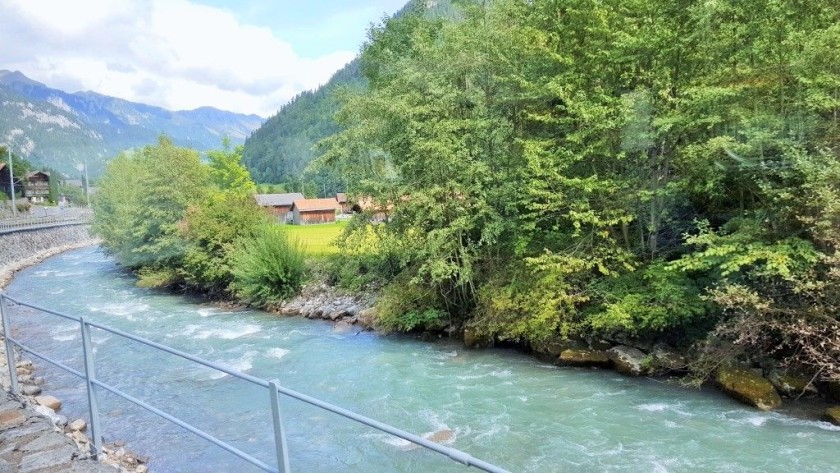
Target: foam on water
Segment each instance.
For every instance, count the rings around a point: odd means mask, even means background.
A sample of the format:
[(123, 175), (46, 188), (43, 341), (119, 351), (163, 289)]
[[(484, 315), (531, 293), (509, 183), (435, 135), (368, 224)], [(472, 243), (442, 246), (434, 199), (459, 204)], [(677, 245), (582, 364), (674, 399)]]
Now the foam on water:
[(73, 340), (77, 338), (77, 335), (72, 333), (67, 333), (69, 334), (54, 335), (52, 338), (53, 340), (61, 342)]
[[(220, 364), (227, 367), (232, 370), (240, 372), (245, 372), (249, 370), (253, 367), (253, 361), (258, 352), (256, 351), (246, 351), (240, 358), (218, 362)], [(214, 380), (225, 378), (229, 374), (213, 370), (213, 373), (209, 377)]]
[(247, 324), (242, 326), (232, 326), (228, 328), (217, 328), (200, 330), (196, 330), (192, 338), (202, 340), (210, 338), (217, 338), (229, 340), (236, 339), (261, 332), (261, 327), (254, 324)]
[(643, 404), (636, 407), (637, 409), (650, 412), (660, 412), (664, 411), (669, 408), (669, 404), (663, 403), (652, 403), (648, 404)]
[(290, 352), (290, 350), (282, 348), (270, 348), (266, 353), (267, 356), (273, 358), (277, 359), (281, 359)]
[(197, 313), (202, 317), (207, 317), (211, 315), (217, 314), (217, 310), (214, 308), (201, 308), (197, 310)]
[(137, 320), (134, 315), (148, 311), (150, 307), (148, 304), (131, 301), (130, 302), (97, 304), (88, 306), (88, 310), (92, 312), (100, 312), (120, 317), (123, 317), (130, 321), (135, 321)]

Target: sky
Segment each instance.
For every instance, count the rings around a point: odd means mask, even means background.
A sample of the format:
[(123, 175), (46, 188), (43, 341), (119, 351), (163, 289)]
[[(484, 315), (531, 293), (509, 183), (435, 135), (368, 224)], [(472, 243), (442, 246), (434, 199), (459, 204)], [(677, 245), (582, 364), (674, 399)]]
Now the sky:
[(90, 91), (174, 110), (186, 110), (206, 106), (242, 113), (252, 113), (265, 117), (271, 115), (298, 93), (325, 83), (332, 74), (357, 55), (370, 25), (400, 9), (406, 0), (0, 0), (0, 69), (20, 71), (32, 79), (68, 92)]

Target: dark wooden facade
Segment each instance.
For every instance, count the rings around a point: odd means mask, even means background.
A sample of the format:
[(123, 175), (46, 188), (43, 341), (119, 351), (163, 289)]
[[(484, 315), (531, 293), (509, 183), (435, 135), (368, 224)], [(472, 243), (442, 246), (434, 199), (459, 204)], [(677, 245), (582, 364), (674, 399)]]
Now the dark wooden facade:
[(27, 173), (24, 185), (24, 195), (32, 202), (43, 202), (49, 197), (50, 179), (50, 174), (42, 171)]
[(11, 178), (9, 169), (6, 163), (0, 163), (0, 191), (8, 197), (11, 198)]

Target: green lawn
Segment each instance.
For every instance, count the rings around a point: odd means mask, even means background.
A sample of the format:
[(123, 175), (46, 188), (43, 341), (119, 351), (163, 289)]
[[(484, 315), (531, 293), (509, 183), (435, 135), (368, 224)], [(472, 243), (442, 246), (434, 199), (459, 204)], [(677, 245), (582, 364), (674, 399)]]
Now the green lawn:
[(337, 223), (325, 224), (301, 225), (283, 225), (290, 236), (294, 239), (299, 239), (304, 245), (307, 255), (314, 256), (325, 256), (338, 253), (338, 249), (335, 245), (336, 238), (341, 234), (347, 223), (345, 222), (335, 222)]

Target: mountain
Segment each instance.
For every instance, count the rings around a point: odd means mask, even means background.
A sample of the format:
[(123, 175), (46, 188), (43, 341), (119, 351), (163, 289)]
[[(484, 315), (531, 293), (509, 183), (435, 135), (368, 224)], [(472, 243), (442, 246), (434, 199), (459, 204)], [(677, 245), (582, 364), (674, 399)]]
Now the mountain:
[(91, 174), (95, 176), (103, 170), (106, 161), (125, 149), (140, 147), (155, 142), (161, 133), (171, 137), (176, 144), (191, 147), (201, 151), (220, 148), (223, 137), (228, 136), (234, 144), (241, 144), (248, 135), (262, 124), (263, 119), (256, 115), (237, 114), (208, 107), (187, 111), (173, 111), (90, 92), (69, 93), (51, 88), (16, 71), (0, 70), (0, 142), (10, 144), (13, 150), (37, 165), (49, 166), (65, 173), (75, 174), (76, 165), (84, 161), (88, 163)]
[[(339, 131), (339, 125), (334, 121), (334, 116), (341, 106), (335, 92), (343, 88), (366, 87), (366, 83), (361, 71), (360, 59), (356, 58), (334, 74), (328, 82), (317, 89), (299, 94), (270, 118), (246, 140), (243, 161), (257, 182), (290, 184), (289, 189), (301, 189), (297, 183), (304, 179), (304, 171), (309, 163), (318, 156), (313, 147), (317, 142)], [(473, 2), (469, 0), (411, 0), (393, 16), (398, 17), (415, 8), (422, 8), (428, 17), (458, 18), (459, 7)], [(328, 170), (317, 170), (307, 179), (318, 189), (324, 189), (325, 194), (343, 190), (339, 177), (334, 175)]]

